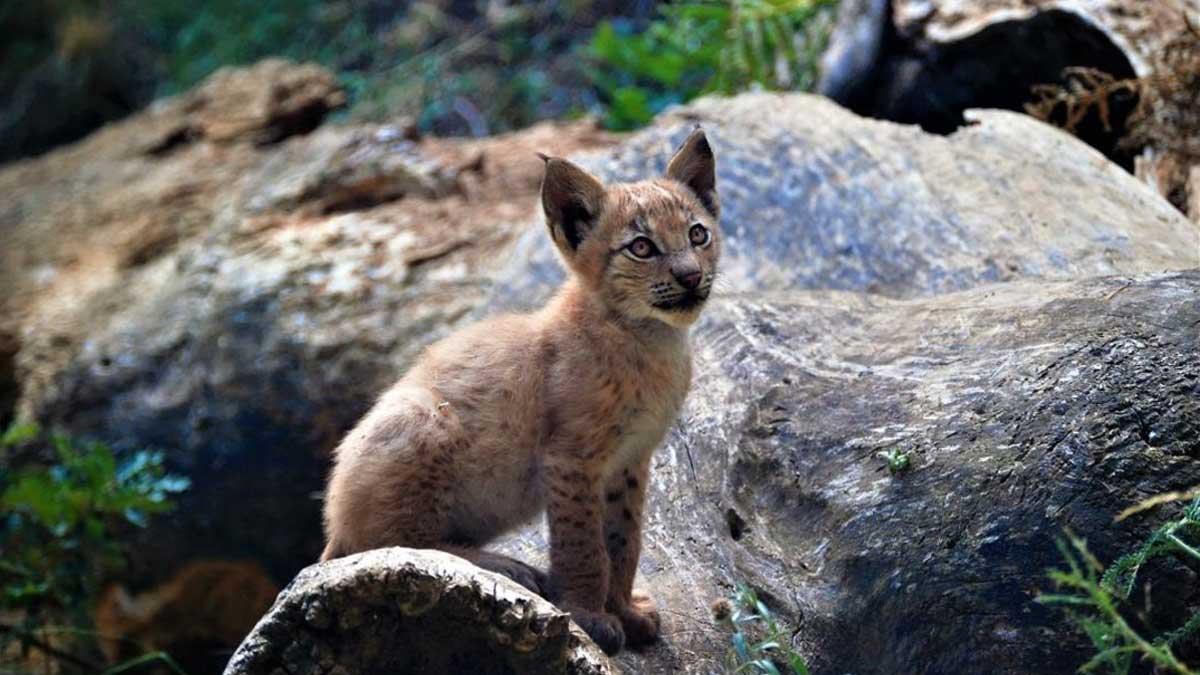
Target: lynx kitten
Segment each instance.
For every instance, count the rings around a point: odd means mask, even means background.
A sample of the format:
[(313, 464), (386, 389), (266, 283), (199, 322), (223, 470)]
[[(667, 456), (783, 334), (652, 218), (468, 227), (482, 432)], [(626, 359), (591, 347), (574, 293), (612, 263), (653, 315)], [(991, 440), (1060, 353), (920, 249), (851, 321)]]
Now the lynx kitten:
[[(470, 327), (430, 347), (403, 378), (385, 394), (338, 446), (324, 512), (328, 542), (322, 560), (389, 545), (442, 549), (507, 576), (558, 603), (608, 653), (657, 638), (660, 619), (649, 597), (633, 591), (650, 458), (680, 410), (692, 378), (688, 331), (710, 294), (720, 249), (714, 155), (702, 130), (696, 129), (670, 161), (665, 177), (636, 183), (606, 185), (566, 159), (546, 157), (541, 198), (550, 235), (570, 270), (569, 278), (546, 307), (533, 314), (500, 316)], [(502, 533), (532, 518), (546, 509), (551, 549), (549, 573), (480, 548)]]

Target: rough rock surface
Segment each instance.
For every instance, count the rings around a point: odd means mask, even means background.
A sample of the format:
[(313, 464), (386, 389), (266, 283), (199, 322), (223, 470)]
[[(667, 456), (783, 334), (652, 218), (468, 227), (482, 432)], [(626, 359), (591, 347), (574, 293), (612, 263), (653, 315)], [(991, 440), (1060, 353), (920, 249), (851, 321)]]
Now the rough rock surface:
[[(273, 59), (245, 69), (221, 69), (195, 90), (167, 100), (125, 121), (109, 125), (80, 142), (39, 158), (16, 162), (0, 169), (0, 191), (6, 196), (0, 210), (0, 284), (0, 342), (15, 338), (31, 304), (64, 305), (67, 317), (81, 310), (72, 299), (112, 284), (116, 272), (145, 263), (168, 252), (176, 244), (211, 228), (217, 209), (231, 201), (237, 180), (271, 153), (255, 152), (236, 141), (275, 141), (316, 128), (327, 113), (345, 99), (333, 76), (318, 67)], [(57, 302), (46, 302), (46, 296), (58, 293)]]
[[(716, 153), (723, 208), (722, 289), (816, 288), (865, 291), (895, 297), (909, 297), (958, 290), (984, 283), (1030, 277), (1064, 278), (1200, 267), (1199, 229), (1149, 189), (1073, 137), (1023, 115), (999, 111), (972, 111), (976, 124), (947, 137), (932, 136), (914, 127), (863, 120), (822, 98), (801, 95), (745, 94), (733, 99), (707, 99), (661, 117), (654, 126), (583, 162), (607, 180), (626, 180), (661, 174), (672, 151), (695, 123), (705, 126)], [(562, 277), (555, 253), (540, 227), (521, 238), (511, 268), (503, 273), (499, 301), (522, 306), (538, 302), (547, 284)]]
[[(238, 142), (271, 143), (295, 134), (306, 133), (317, 127), (329, 112), (345, 104), (345, 95), (333, 74), (314, 64), (296, 64), (280, 59), (267, 59), (251, 67), (241, 68), (228, 67), (218, 70), (193, 92), (170, 102), (166, 107), (179, 107), (183, 113), (181, 126), (171, 128), (153, 149), (160, 152), (177, 142), (199, 138), (222, 143)], [(169, 117), (176, 111), (167, 110)]]
[(1188, 189), (1189, 198), (1188, 212), (1194, 221), (1200, 224), (1200, 165), (1191, 167), (1189, 172)]
[[(840, 5), (839, 21), (823, 59), (820, 92), (864, 115), (923, 125), (930, 130), (946, 133), (963, 123), (962, 113), (969, 108), (1000, 108), (1018, 110), (1031, 99), (1031, 85), (1062, 82), (1062, 69), (1074, 66), (1094, 67), (1121, 78), (1147, 74), (1154, 54), (1184, 27), (1184, 10), (1199, 10), (1191, 0), (904, 0), (848, 0)], [(1132, 156), (1114, 148), (1121, 126), (1106, 131), (1097, 118), (1080, 131), (1081, 138), (1132, 168)], [(1113, 112), (1121, 120), (1128, 109)]]
[(281, 595), (230, 660), (225, 675), (269, 675), (280, 672), (299, 674), (445, 673), (559, 675), (608, 675), (615, 672), (602, 652), (564, 614), (549, 603), (506, 578), (479, 569), (455, 557), (441, 552), (394, 548), (374, 551), (304, 569)]
[[(663, 645), (644, 654), (622, 654), (620, 661), (630, 673), (719, 670), (726, 637), (708, 616), (710, 605), (740, 582), (750, 583), (798, 629), (796, 641), (819, 673), (1068, 673), (1085, 660), (1083, 645), (1058, 616), (1031, 602), (1037, 591), (1047, 587), (1044, 571), (1060, 562), (1053, 541), (1070, 527), (1106, 560), (1136, 544), (1153, 518), (1113, 525), (1112, 515), (1143, 497), (1200, 483), (1200, 299), (1200, 271), (1191, 273), (1064, 282), (1013, 282), (930, 298), (900, 301), (848, 293), (797, 291), (727, 296), (707, 311), (694, 335), (698, 373), (681, 422), (655, 460), (641, 581), (666, 608)], [(1200, 603), (1195, 566), (1155, 586), (1164, 626)], [(535, 560), (545, 543), (536, 527), (511, 538), (503, 548)], [(877, 454), (894, 448), (910, 454), (914, 468), (892, 477)]]
[[(756, 94), (680, 108), (609, 151), (614, 139), (583, 124), (544, 127), (486, 141), (407, 143), (393, 127), (325, 128), (269, 147), (198, 139), (146, 155), (154, 114), (115, 125), (77, 146), (0, 171), (0, 191), (17, 197), (0, 208), (0, 284), (16, 292), (1, 297), (0, 333), (13, 336), (20, 412), (125, 446), (159, 446), (194, 481), (179, 510), (147, 532), (132, 572), (149, 584), (192, 556), (254, 557), (283, 581), (319, 552), (319, 497), (328, 449), (424, 345), (478, 314), (537, 303), (559, 275), (537, 217), (538, 150), (578, 157), (608, 178), (639, 178), (661, 170), (669, 153), (697, 120), (705, 125), (717, 151), (727, 241), (722, 294), (697, 332), (697, 381), (687, 417), (659, 457), (644, 573), (666, 611), (664, 644), (620, 659), (631, 672), (706, 671), (718, 665), (728, 640), (708, 618), (708, 605), (743, 578), (761, 588), (770, 603), (802, 628), (800, 643), (822, 672), (898, 672), (906, 657), (964, 669), (1003, 646), (1019, 666), (1072, 656), (1049, 648), (1070, 638), (1063, 625), (1026, 602), (1051, 560), (1053, 536), (1068, 523), (1107, 553), (1145, 531), (1144, 520), (1109, 527), (1110, 512), (1147, 493), (1196, 482), (1196, 275), (1147, 276), (1197, 266), (1195, 228), (1155, 194), (1068, 135), (1016, 114), (980, 113), (980, 124), (946, 137), (856, 117), (816, 97)], [(896, 444), (916, 452), (916, 469), (895, 479), (881, 472), (873, 453)], [(541, 549), (529, 530), (506, 544), (530, 557)], [(400, 170), (387, 164), (394, 157), (412, 157)]]

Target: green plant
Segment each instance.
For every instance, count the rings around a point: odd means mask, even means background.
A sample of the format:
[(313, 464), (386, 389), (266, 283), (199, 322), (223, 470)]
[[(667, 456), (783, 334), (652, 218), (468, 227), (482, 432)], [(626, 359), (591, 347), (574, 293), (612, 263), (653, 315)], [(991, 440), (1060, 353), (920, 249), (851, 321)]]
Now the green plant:
[(609, 21), (600, 24), (587, 47), (593, 65), (589, 74), (605, 101), (605, 121), (610, 128), (627, 129), (643, 125), (668, 105), (684, 102), (704, 93), (716, 92), (729, 94), (755, 86), (771, 89), (811, 89), (816, 81), (816, 62), (828, 36), (834, 0), (697, 0), (660, 7), (660, 17), (638, 31), (625, 22)]
[(809, 671), (805, 660), (792, 645), (790, 637), (783, 629), (769, 609), (748, 586), (739, 584), (732, 599), (720, 601), (714, 608), (714, 613), (718, 621), (732, 630), (731, 645), (726, 658), (729, 673), (761, 673), (771, 675), (780, 675), (785, 672), (795, 675), (808, 675)]
[(903, 451), (898, 448), (892, 448), (886, 451), (877, 454), (887, 462), (888, 471), (893, 475), (901, 473), (911, 468), (911, 455), (907, 452)]
[(1078, 669), (1082, 672), (1104, 671), (1121, 675), (1130, 672), (1134, 657), (1139, 655), (1159, 669), (1181, 675), (1194, 675), (1194, 671), (1176, 657), (1171, 649), (1187, 637), (1200, 631), (1200, 610), (1180, 626), (1156, 636), (1145, 637), (1127, 619), (1127, 606), (1140, 570), (1150, 559), (1172, 556), (1200, 562), (1200, 496), (1183, 510), (1180, 517), (1162, 525), (1135, 551), (1120, 557), (1106, 569), (1088, 550), (1084, 541), (1068, 532), (1068, 542), (1059, 541), (1058, 546), (1067, 564), (1067, 569), (1050, 570), (1049, 575), (1060, 592), (1038, 595), (1036, 602), (1063, 608), (1069, 617), (1090, 640), (1097, 653)]
[(189, 480), (166, 472), (161, 452), (141, 451), (119, 456), (101, 442), (78, 444), (62, 434), (43, 434), (36, 425), (13, 425), (0, 438), (0, 458), (10, 463), (19, 450), (22, 456), (53, 456), (54, 461), (45, 465), (32, 464), (0, 476), (0, 511), (6, 514), (0, 522), (0, 540), (5, 559), (0, 563), (0, 612), (5, 618), (0, 627), (0, 653), (11, 648), (14, 640), (23, 652), (36, 647), (48, 656), (76, 666), (89, 663), (86, 644), (47, 643), (45, 635), (86, 636), (90, 609), (102, 581), (124, 565), (121, 537), (133, 527), (145, 527), (149, 516), (173, 509), (171, 496), (187, 488)]
[(268, 56), (281, 56), (300, 61), (316, 61), (336, 69), (369, 62), (377, 48), (367, 17), (370, 13), (347, 2), (329, 2), (321, 0), (261, 0), (251, 3), (240, 0), (211, 0), (201, 3), (178, 0), (161, 0), (153, 3), (119, 0), (118, 7), (123, 21), (138, 28), (140, 34), (155, 47), (164, 76), (159, 93), (172, 94), (187, 89), (221, 66), (247, 64)]
[(571, 46), (592, 33), (593, 13), (602, 10), (585, 3), (530, 3), (509, 5), (501, 11), (458, 18), (428, 4), (415, 5), (391, 33), (395, 53), (370, 70), (341, 72), (353, 105), (345, 113), (350, 119), (380, 121), (400, 116), (409, 117), (422, 133), (484, 135), (523, 127), (544, 118), (560, 118), (582, 110), (594, 97)]

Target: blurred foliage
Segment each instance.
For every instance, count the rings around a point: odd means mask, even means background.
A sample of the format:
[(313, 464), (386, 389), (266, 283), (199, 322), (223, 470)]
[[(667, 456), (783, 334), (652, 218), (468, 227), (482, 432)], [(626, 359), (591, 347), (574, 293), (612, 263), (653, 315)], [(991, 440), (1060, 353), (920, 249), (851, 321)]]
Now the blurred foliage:
[(623, 21), (607, 21), (597, 29), (589, 44), (589, 54), (594, 64), (589, 73), (604, 99), (606, 124), (613, 129), (629, 129), (646, 124), (665, 107), (711, 92), (729, 94), (755, 87), (776, 90), (788, 89), (809, 90), (815, 86), (817, 63), (833, 25), (834, 0), (703, 0), (660, 6), (659, 17), (640, 30)]
[(524, 127), (538, 120), (571, 117), (595, 107), (596, 99), (575, 55), (577, 45), (589, 35), (599, 18), (620, 11), (641, 11), (618, 3), (590, 2), (538, 2), (507, 6), (489, 6), (487, 12), (452, 11), (438, 3), (418, 3), (384, 35), (396, 58), (383, 68), (341, 73), (353, 102), (348, 114), (353, 119), (377, 120), (401, 115), (411, 117), (420, 131), (444, 135), (482, 135)]
[(222, 66), (248, 64), (270, 55), (319, 63), (339, 75), (350, 95), (349, 117), (368, 120), (410, 116), (425, 133), (478, 135), (522, 127), (538, 120), (576, 115), (594, 107), (596, 98), (574, 52), (602, 18), (619, 15), (638, 20), (652, 10), (653, 2), (624, 3), (611, 0), (542, 1), (523, 3), (367, 0), (213, 0), (204, 3), (179, 0), (59, 0), (31, 3), (20, 0), (0, 0), (0, 27), (7, 39), (0, 46), (0, 86), (14, 95), (0, 102), (0, 160), (40, 152), (58, 143), (74, 140), (102, 123), (142, 107), (154, 97), (185, 91)]
[[(1088, 551), (1085, 541), (1069, 534), (1069, 543), (1059, 541), (1058, 546), (1068, 567), (1048, 572), (1057, 592), (1037, 596), (1038, 603), (1060, 607), (1092, 643), (1096, 654), (1078, 669), (1082, 672), (1102, 672), (1125, 675), (1133, 669), (1135, 656), (1149, 664), (1155, 671), (1191, 675), (1197, 672), (1180, 660), (1174, 650), (1184, 641), (1200, 633), (1200, 609), (1180, 625), (1149, 637), (1128, 616), (1134, 611), (1129, 607), (1140, 574), (1149, 562), (1157, 558), (1174, 558), (1194, 565), (1200, 562), (1200, 497), (1196, 497), (1177, 517), (1161, 525), (1135, 550), (1123, 555), (1106, 568)], [(1151, 623), (1144, 619), (1137, 623)]]
[[(68, 636), (87, 635), (81, 627), (90, 625), (90, 611), (101, 583), (125, 566), (121, 538), (133, 528), (145, 526), (150, 516), (173, 509), (171, 496), (188, 488), (188, 479), (167, 473), (160, 452), (140, 451), (119, 456), (103, 443), (77, 443), (62, 434), (44, 433), (35, 425), (12, 425), (0, 439), (0, 461), (7, 466), (18, 465), (22, 468), (0, 474), (0, 548), (4, 553), (0, 568), (0, 653), (8, 653), (15, 643), (23, 653), (33, 646), (46, 653), (51, 649), (68, 655), (77, 650), (76, 662), (88, 662), (87, 647), (76, 644), (47, 645), (45, 638), (49, 626), (69, 627)], [(12, 462), (14, 453), (24, 456), (54, 458), (49, 461)]]
[(0, 160), (46, 150), (143, 106), (154, 97), (185, 91), (222, 66), (248, 64), (271, 55), (319, 63), (338, 74), (350, 94), (349, 118), (373, 121), (408, 116), (422, 132), (444, 135), (481, 135), (519, 128), (538, 121), (599, 112), (612, 128), (628, 129), (645, 123), (662, 108), (710, 91), (729, 93), (757, 85), (770, 89), (809, 89), (814, 84), (816, 59), (832, 26), (833, 0), (693, 0), (681, 3), (619, 2), (612, 0), (541, 0), (523, 3), (365, 0), (153, 0), (57, 0), (42, 2), (0, 0), (0, 86), (12, 95), (0, 103)]
[(137, 35), (127, 30), (99, 0), (59, 0), (40, 2), (0, 0), (0, 89), (5, 93), (0, 99), (0, 161), (46, 150), (50, 146), (78, 138), (97, 126), (120, 117), (150, 101), (155, 91), (151, 54)]
[(739, 583), (732, 598), (719, 601), (713, 606), (714, 619), (730, 631), (730, 646), (726, 654), (726, 673), (735, 674), (745, 673), (767, 675), (809, 675), (808, 663), (792, 644), (795, 632), (784, 627), (752, 588), (744, 584)]
[(248, 64), (269, 56), (279, 56), (299, 61), (318, 61), (336, 71), (370, 66), (376, 49), (371, 23), (390, 19), (395, 10), (387, 12), (388, 3), (368, 2), (326, 2), (319, 0), (208, 0), (204, 2), (119, 0), (122, 20), (135, 26), (160, 56), (159, 64), (163, 71), (159, 94), (173, 94), (191, 87), (221, 66)]

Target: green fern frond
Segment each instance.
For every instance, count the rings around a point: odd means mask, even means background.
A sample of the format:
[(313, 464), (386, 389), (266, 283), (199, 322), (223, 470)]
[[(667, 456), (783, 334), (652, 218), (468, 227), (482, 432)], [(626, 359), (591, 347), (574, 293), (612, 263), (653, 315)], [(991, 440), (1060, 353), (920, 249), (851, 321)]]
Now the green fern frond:
[(1079, 668), (1080, 672), (1102, 672), (1124, 675), (1130, 671), (1134, 657), (1139, 655), (1163, 671), (1184, 675), (1196, 674), (1175, 656), (1171, 648), (1200, 631), (1200, 610), (1181, 626), (1152, 638), (1145, 638), (1126, 621), (1122, 605), (1131, 595), (1140, 570), (1150, 559), (1167, 556), (1200, 560), (1196, 541), (1183, 538), (1197, 530), (1200, 502), (1199, 498), (1184, 509), (1182, 516), (1157, 528), (1136, 551), (1120, 557), (1106, 569), (1088, 549), (1084, 541), (1068, 532), (1066, 541), (1055, 542), (1067, 568), (1048, 571), (1048, 575), (1060, 592), (1040, 595), (1034, 600), (1042, 604), (1061, 607), (1069, 618), (1089, 639), (1096, 652)]

